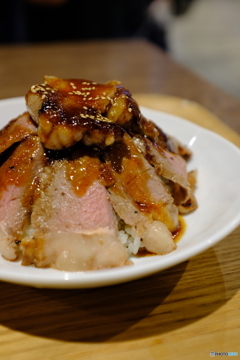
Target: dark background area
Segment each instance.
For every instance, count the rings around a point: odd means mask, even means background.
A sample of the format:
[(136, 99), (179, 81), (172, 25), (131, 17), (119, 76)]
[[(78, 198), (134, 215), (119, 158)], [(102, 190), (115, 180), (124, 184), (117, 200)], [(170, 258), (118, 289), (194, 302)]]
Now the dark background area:
[[(145, 37), (149, 40), (154, 42), (164, 49), (168, 48), (167, 47), (164, 30), (160, 25), (156, 26), (149, 18), (147, 11), (148, 7), (153, 0), (109, 0), (101, 1), (91, 0), (87, 1), (75, 0), (66, 0), (58, 1), (54, 4), (48, 4), (46, 0), (41, 1), (25, 0), (7, 0), (4, 4), (4, 8), (0, 13), (0, 43), (28, 43), (93, 39), (122, 38), (138, 36)], [(172, 12), (177, 16), (183, 14), (193, 0), (162, 0), (165, 1), (171, 1)]]

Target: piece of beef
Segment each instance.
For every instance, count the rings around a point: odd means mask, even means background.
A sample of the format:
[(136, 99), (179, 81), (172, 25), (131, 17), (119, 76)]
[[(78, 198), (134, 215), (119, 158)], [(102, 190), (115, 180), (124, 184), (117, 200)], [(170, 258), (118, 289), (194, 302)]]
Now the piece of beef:
[[(77, 160), (71, 161), (62, 160), (54, 162), (52, 166), (47, 166), (38, 178), (31, 218), (30, 235), (23, 240), (21, 246), (23, 254), (23, 265), (33, 264), (38, 267), (54, 267), (61, 270), (74, 271), (91, 270), (126, 265), (128, 255), (126, 250), (117, 237), (117, 221), (109, 199), (108, 192), (98, 179), (98, 172), (93, 174), (88, 178), (85, 170)], [(78, 186), (74, 185), (77, 180)], [(88, 162), (92, 161), (88, 157)], [(85, 182), (85, 186), (81, 186)]]
[(117, 187), (119, 188), (113, 187), (115, 188), (109, 188), (110, 200), (113, 207), (115, 211), (122, 220), (128, 225), (132, 227), (132, 236), (136, 235), (140, 237), (142, 241), (142, 245), (150, 252), (157, 254), (165, 254), (170, 252), (174, 250), (176, 246), (173, 240), (171, 232), (168, 229), (161, 221), (153, 220), (140, 211), (135, 205), (130, 197), (126, 193), (124, 188)]
[(197, 178), (197, 171), (195, 170), (193, 170), (188, 173), (188, 178), (190, 186), (190, 194), (188, 199), (183, 203), (178, 206), (179, 213), (182, 214), (186, 214), (193, 211), (197, 209), (198, 205), (196, 198), (194, 194), (196, 186)]
[(0, 168), (0, 252), (5, 259), (14, 260), (18, 257), (18, 244), (22, 239), (27, 226), (31, 203), (32, 191), (32, 182), (34, 178), (43, 165), (43, 149), (37, 136), (31, 136), (19, 144), (10, 157)]
[[(109, 187), (110, 199), (113, 206), (116, 212), (125, 223), (135, 228), (137, 235), (143, 239), (143, 243), (149, 251), (160, 253), (165, 253), (174, 249), (175, 245), (172, 239), (171, 232), (177, 229), (179, 225), (177, 208), (173, 203), (173, 199), (167, 190), (166, 186), (156, 174), (153, 168), (141, 154), (138, 150), (130, 136), (125, 134), (122, 142), (117, 142), (105, 149), (104, 156), (106, 161), (114, 169), (115, 182), (113, 186)], [(153, 238), (156, 239), (154, 251), (150, 239), (153, 234), (158, 234)], [(150, 231), (150, 227), (155, 227), (156, 230)]]
[(163, 221), (171, 232), (177, 229), (178, 223), (178, 213), (177, 208), (173, 203), (173, 199), (164, 183), (156, 174), (154, 169), (142, 155), (129, 135), (125, 133), (123, 140), (112, 145), (107, 148), (104, 153), (105, 161), (111, 165), (111, 166), (115, 172), (116, 183), (110, 188), (112, 189), (117, 187), (119, 182), (120, 185), (132, 200), (136, 207), (144, 214), (154, 220)]
[(31, 119), (28, 113), (26, 112), (9, 122), (0, 132), (0, 154), (4, 152), (6, 149), (10, 148), (13, 144), (23, 140), (30, 135), (36, 135), (37, 133), (37, 129), (36, 125)]
[(144, 156), (147, 160), (154, 168), (157, 174), (162, 177), (172, 182), (168, 184), (171, 188), (171, 192), (175, 200), (175, 204), (178, 205), (185, 203), (190, 197), (191, 193), (191, 189), (188, 177), (186, 162), (183, 157), (160, 147), (159, 144), (144, 137), (137, 136), (133, 138), (134, 143)]
[(175, 137), (168, 134), (167, 136), (168, 140), (168, 147), (170, 151), (175, 153), (179, 155), (185, 159), (186, 161), (190, 159), (192, 155), (192, 151), (189, 148), (176, 138)]

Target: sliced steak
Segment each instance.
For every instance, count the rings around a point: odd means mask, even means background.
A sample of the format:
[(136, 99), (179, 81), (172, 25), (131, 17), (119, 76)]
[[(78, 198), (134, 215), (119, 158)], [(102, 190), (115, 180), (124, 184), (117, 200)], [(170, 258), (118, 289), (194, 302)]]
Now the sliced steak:
[[(53, 267), (63, 270), (72, 271), (91, 270), (125, 265), (128, 256), (126, 250), (117, 237), (117, 221), (113, 210), (108, 198), (108, 193), (104, 186), (93, 176), (90, 183), (85, 187), (83, 192), (81, 185), (84, 181), (84, 169), (79, 166), (78, 161), (69, 162), (65, 161), (55, 161), (53, 165), (45, 168), (38, 179), (31, 219), (31, 235), (22, 240), (23, 265), (33, 264), (38, 267)], [(77, 179), (79, 185), (75, 187)]]
[(110, 164), (115, 171), (115, 182), (113, 186), (109, 187), (110, 199), (115, 211), (124, 222), (129, 225), (135, 227), (138, 236), (142, 238), (147, 249), (150, 241), (150, 228), (155, 223), (155, 231), (158, 235), (155, 250), (149, 244), (149, 250), (158, 253), (168, 252), (174, 249), (175, 245), (172, 239), (171, 231), (175, 230), (179, 227), (178, 218), (178, 212), (177, 208), (173, 203), (173, 199), (167, 190), (166, 186), (156, 174), (153, 168), (139, 152), (130, 136), (125, 133), (123, 142), (116, 143), (106, 149), (104, 155), (106, 162)]
[(116, 180), (115, 184), (111, 187), (111, 191), (118, 188), (124, 189), (124, 191), (132, 200), (134, 204), (141, 213), (153, 220), (158, 220), (164, 222), (170, 231), (174, 231), (178, 226), (178, 213), (177, 208), (173, 203), (173, 199), (164, 183), (155, 173), (154, 169), (142, 155), (137, 148), (129, 135), (125, 133), (123, 141), (114, 144), (106, 149), (104, 155), (106, 162), (109, 163), (115, 172), (115, 176)]
[(179, 155), (169, 151), (163, 148), (157, 143), (146, 138), (142, 137), (134, 137), (133, 139), (134, 143), (141, 152), (147, 160), (154, 168), (157, 174), (166, 179), (172, 182), (171, 191), (175, 200), (175, 204), (179, 205), (185, 203), (189, 198), (191, 194), (191, 189), (190, 184), (188, 179), (188, 175), (186, 165), (186, 161)]
[(36, 135), (37, 131), (37, 129), (36, 125), (31, 119), (28, 113), (26, 112), (9, 122), (0, 132), (0, 154), (10, 147), (15, 143), (24, 140), (27, 136), (32, 135)]
[(124, 189), (122, 188), (111, 187), (109, 190), (110, 198), (111, 203), (115, 211), (122, 220), (128, 225), (132, 227), (132, 235), (134, 235), (134, 231), (142, 240), (142, 245), (150, 252), (157, 254), (165, 254), (173, 251), (176, 247), (171, 233), (168, 229), (165, 224), (160, 221), (153, 220), (141, 212), (139, 210), (134, 204), (132, 200), (126, 193)]
[(183, 203), (178, 206), (179, 213), (182, 214), (186, 214), (193, 211), (197, 209), (198, 205), (196, 198), (194, 194), (196, 186), (197, 180), (197, 171), (195, 170), (188, 172), (188, 178), (190, 186), (190, 194), (188, 199)]
[(192, 155), (192, 151), (185, 145), (179, 141), (179, 140), (174, 137), (170, 135), (167, 135), (168, 140), (169, 148), (170, 151), (175, 153), (183, 157), (186, 161), (190, 159)]
[(43, 150), (38, 137), (32, 136), (20, 143), (20, 144), (14, 151), (8, 160), (0, 167), (0, 252), (5, 259), (14, 260), (18, 257), (18, 245), (24, 235), (25, 230), (27, 226), (31, 203), (32, 189), (32, 182), (34, 178), (43, 165)]

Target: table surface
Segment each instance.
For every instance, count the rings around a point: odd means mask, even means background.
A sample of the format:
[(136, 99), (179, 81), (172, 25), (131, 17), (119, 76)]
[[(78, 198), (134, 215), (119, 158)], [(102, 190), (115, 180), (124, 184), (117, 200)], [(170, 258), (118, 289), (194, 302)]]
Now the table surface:
[[(103, 288), (71, 290), (37, 289), (8, 283), (0, 282), (0, 358), (16, 360), (69, 359), (120, 360), (130, 357), (134, 359), (207, 359), (210, 355), (210, 351), (223, 352), (240, 352), (240, 289), (240, 229), (239, 227), (215, 246), (185, 262), (147, 278), (119, 285)], [(31, 85), (41, 82), (44, 74), (67, 78), (82, 78), (102, 82), (112, 79), (118, 79), (129, 89), (140, 104), (179, 115), (219, 133), (240, 147), (240, 101), (218, 89), (172, 61), (169, 57), (153, 45), (139, 39), (115, 41), (9, 46), (0, 46), (0, 99), (24, 95)]]

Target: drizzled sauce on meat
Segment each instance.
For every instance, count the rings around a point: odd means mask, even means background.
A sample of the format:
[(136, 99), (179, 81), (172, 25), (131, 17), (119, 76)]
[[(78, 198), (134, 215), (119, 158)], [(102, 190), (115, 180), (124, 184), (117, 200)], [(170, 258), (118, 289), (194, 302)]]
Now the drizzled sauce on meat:
[(1, 177), (0, 186), (0, 195), (6, 187), (13, 184), (16, 186), (21, 187), (27, 182), (29, 174), (28, 171), (31, 164), (34, 160), (34, 154), (38, 149), (38, 143), (39, 143), (38, 139), (33, 137), (27, 139), (21, 144), (17, 148), (17, 143), (13, 150), (12, 148), (12, 153), (8, 161), (3, 164), (0, 170)]
[(129, 150), (127, 146), (123, 140), (116, 142), (112, 145), (106, 148), (104, 152), (104, 159), (110, 164), (114, 171), (118, 172), (116, 173), (120, 173), (122, 172), (124, 168), (123, 163), (124, 158), (130, 159), (131, 155)]
[(79, 196), (83, 196), (86, 192), (89, 187), (93, 185), (95, 181), (99, 181), (103, 186), (107, 187), (111, 186), (114, 182), (114, 176), (112, 172), (110, 167), (106, 164), (100, 163), (99, 159), (95, 158), (91, 158), (87, 156), (77, 159), (68, 163), (67, 171), (67, 175), (70, 180), (75, 193)]

